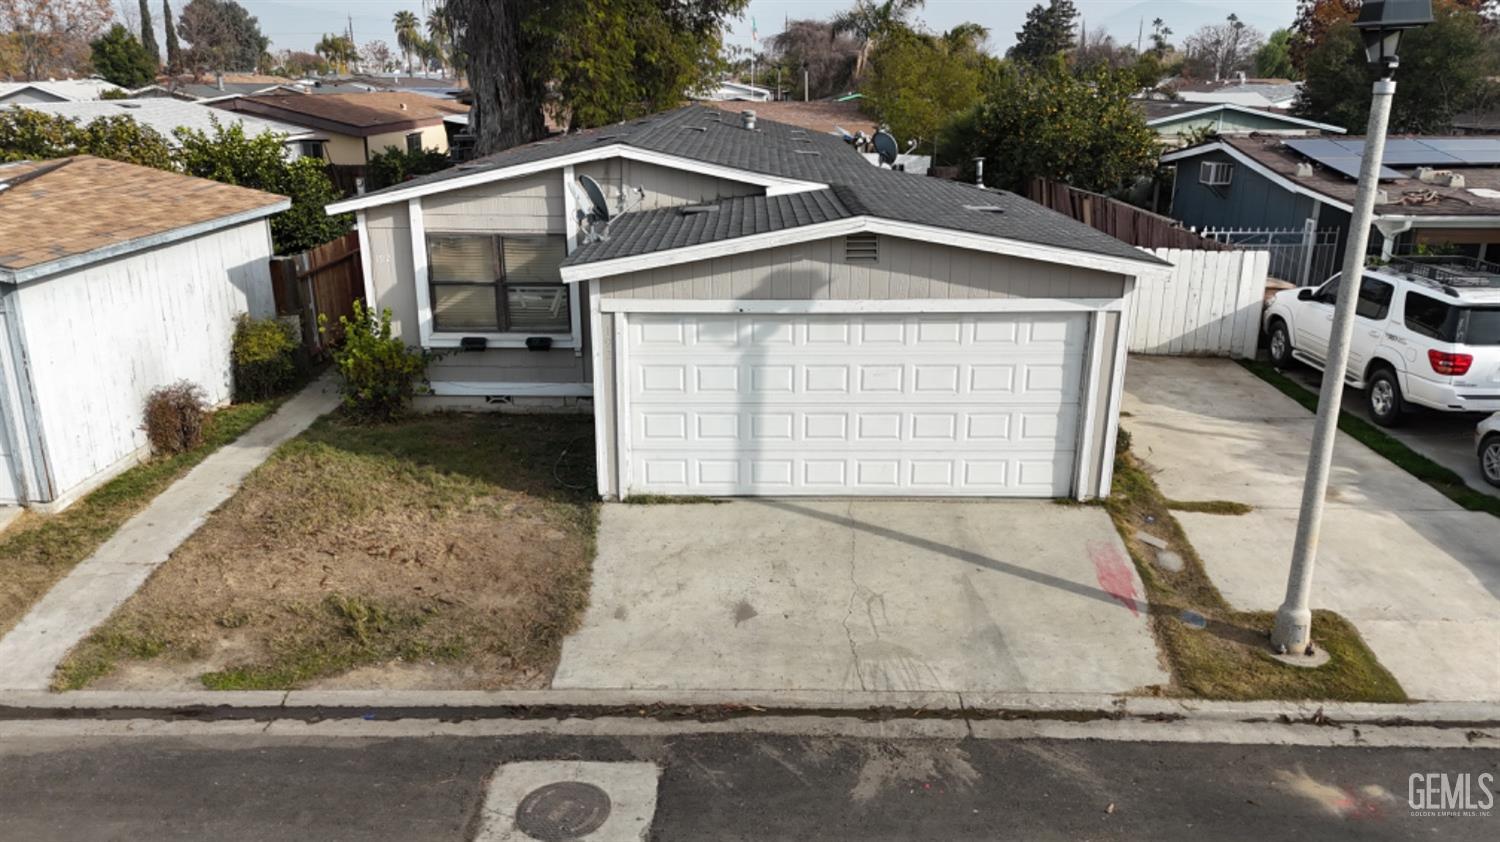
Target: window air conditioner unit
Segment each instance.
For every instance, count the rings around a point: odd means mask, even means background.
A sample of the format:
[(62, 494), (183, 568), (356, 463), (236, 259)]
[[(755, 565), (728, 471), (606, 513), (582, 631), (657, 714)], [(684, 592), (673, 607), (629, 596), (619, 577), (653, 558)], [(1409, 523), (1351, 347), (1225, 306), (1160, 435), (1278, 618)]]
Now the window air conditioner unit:
[(1227, 186), (1231, 184), (1233, 169), (1233, 164), (1228, 162), (1209, 162), (1200, 163), (1199, 183), (1210, 186)]

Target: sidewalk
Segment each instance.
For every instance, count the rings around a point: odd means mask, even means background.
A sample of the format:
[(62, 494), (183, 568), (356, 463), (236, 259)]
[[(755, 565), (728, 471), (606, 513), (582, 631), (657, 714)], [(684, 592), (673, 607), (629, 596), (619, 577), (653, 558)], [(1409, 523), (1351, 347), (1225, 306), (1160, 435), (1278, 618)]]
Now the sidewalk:
[(244, 479), (280, 445), (338, 406), (337, 387), (329, 377), (312, 382), (265, 421), (210, 456), (157, 497), (45, 595), (0, 642), (0, 689), (45, 690), (50, 686), (54, 670), (71, 649), (126, 601), (187, 537), (197, 530), (207, 515), (233, 495)]

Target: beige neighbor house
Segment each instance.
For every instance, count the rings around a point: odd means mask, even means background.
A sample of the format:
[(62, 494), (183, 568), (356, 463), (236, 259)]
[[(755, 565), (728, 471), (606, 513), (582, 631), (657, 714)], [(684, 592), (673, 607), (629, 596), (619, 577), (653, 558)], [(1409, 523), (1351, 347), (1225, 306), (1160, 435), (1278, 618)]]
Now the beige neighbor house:
[(450, 147), (444, 117), (466, 114), (469, 108), (459, 103), (413, 92), (377, 92), (333, 94), (289, 93), (238, 97), (214, 103), (216, 107), (258, 116), (315, 130), (323, 138), (321, 156), (335, 166), (365, 166), (371, 157), (391, 146), (404, 151), (429, 150), (446, 153)]
[(60, 509), (149, 454), (142, 423), (146, 397), (152, 390), (184, 379), (199, 385), (210, 405), (227, 403), (231, 396), (230, 344), (238, 315), (270, 316), (275, 312), (269, 265), (272, 247), (268, 217), (290, 206), (285, 197), (155, 169), (86, 156), (70, 158), (0, 165), (0, 506), (19, 504), (50, 510)]
[[(449, 354), (430, 368), (431, 406), (590, 409), (595, 415), (599, 495), (901, 495), (1095, 497), (1109, 488), (1125, 356), (1125, 298), (1138, 276), (1169, 268), (1151, 255), (1009, 193), (877, 168), (839, 138), (696, 106), (515, 148), (329, 207), (331, 213), (355, 211), (366, 254), (365, 297), (393, 314), (394, 327), (407, 342)], [(586, 175), (602, 186), (611, 219), (605, 223), (577, 185)]]

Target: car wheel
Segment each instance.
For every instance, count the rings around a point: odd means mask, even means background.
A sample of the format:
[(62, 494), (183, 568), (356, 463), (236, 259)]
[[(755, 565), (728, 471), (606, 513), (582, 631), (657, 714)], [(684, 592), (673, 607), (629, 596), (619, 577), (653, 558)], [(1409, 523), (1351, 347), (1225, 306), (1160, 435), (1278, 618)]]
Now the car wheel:
[(1481, 474), (1489, 484), (1500, 487), (1500, 434), (1487, 436), (1481, 444), (1479, 454), (1479, 458)]
[(1272, 362), (1276, 367), (1281, 368), (1287, 367), (1293, 361), (1292, 352), (1292, 347), (1285, 323), (1278, 319), (1272, 322), (1269, 332), (1268, 343), (1269, 354)]
[(1388, 369), (1379, 369), (1371, 377), (1366, 389), (1368, 407), (1375, 422), (1381, 426), (1394, 427), (1401, 423), (1405, 404), (1394, 372)]

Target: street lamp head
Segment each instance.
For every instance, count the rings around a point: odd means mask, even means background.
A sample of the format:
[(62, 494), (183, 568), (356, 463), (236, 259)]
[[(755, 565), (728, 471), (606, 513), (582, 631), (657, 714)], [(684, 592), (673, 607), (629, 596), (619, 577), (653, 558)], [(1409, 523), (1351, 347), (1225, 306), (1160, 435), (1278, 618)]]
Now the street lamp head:
[(1398, 49), (1403, 32), (1432, 22), (1431, 0), (1365, 0), (1354, 25), (1362, 34), (1370, 64), (1380, 69), (1382, 76), (1389, 79), (1399, 64)]

